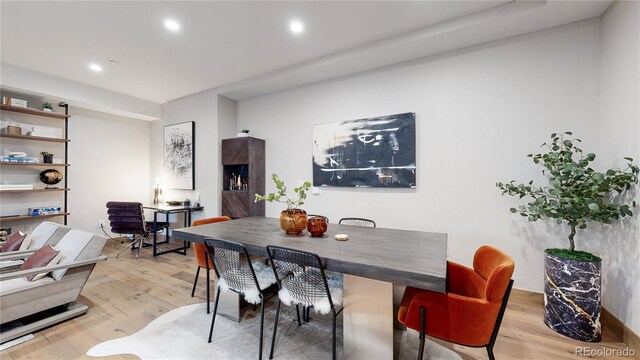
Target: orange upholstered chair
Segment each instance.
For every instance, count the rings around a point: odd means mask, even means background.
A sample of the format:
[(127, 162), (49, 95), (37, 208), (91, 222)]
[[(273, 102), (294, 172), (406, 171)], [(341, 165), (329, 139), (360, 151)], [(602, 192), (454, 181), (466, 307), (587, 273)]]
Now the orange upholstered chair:
[(398, 320), (406, 326), (420, 332), (420, 345), (418, 359), (422, 359), (425, 334), (458, 344), (475, 347), (486, 347), (489, 359), (494, 360), (493, 349), (511, 290), (513, 283), (511, 279), (514, 269), (514, 263), (511, 257), (498, 249), (488, 246), (482, 246), (476, 251), (473, 261), (473, 269), (448, 261), (447, 272), (447, 293), (440, 293), (409, 287), (405, 291), (398, 315)]
[[(193, 245), (197, 266), (197, 268), (192, 290), (191, 297), (194, 296), (200, 270), (202, 268), (206, 270), (207, 304), (207, 314), (210, 313), (210, 270), (213, 269), (213, 265), (207, 254), (205, 244), (195, 243)], [(197, 226), (231, 220), (231, 218), (224, 216), (200, 219), (193, 221), (192, 226)]]

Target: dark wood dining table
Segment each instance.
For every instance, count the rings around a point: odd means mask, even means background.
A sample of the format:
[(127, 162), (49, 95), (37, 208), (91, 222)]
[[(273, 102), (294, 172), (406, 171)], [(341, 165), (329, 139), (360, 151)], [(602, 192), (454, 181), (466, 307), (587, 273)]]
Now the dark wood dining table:
[[(393, 285), (411, 286), (444, 293), (446, 288), (447, 235), (443, 233), (382, 228), (368, 228), (334, 224), (330, 224), (323, 237), (312, 237), (306, 231), (298, 236), (285, 234), (280, 228), (279, 219), (263, 217), (249, 217), (230, 221), (173, 230), (173, 236), (182, 240), (201, 243), (207, 238), (235, 241), (244, 244), (250, 255), (266, 256), (266, 245), (283, 246), (316, 253), (321, 257), (326, 270), (344, 273), (343, 323), (344, 327), (344, 359), (393, 359)], [(334, 238), (336, 234), (347, 234), (350, 240), (338, 241)]]

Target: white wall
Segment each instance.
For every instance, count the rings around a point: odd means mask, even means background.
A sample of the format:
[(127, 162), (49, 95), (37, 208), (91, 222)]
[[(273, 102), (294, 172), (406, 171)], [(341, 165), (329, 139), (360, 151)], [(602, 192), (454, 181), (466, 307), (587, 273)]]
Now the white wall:
[(106, 212), (106, 201), (134, 201), (146, 203), (150, 196), (148, 182), (150, 170), (149, 136), (150, 122), (121, 117), (79, 108), (70, 108), (69, 133), (69, 161), (71, 165), (69, 169), (69, 209), (71, 213), (68, 224), (72, 227), (95, 231), (100, 219), (105, 220), (105, 228), (109, 229)]
[[(536, 151), (552, 132), (573, 130), (584, 142), (584, 147), (598, 151), (599, 69), (598, 21), (587, 21), (439, 56), (410, 65), (318, 85), (305, 87), (238, 102), (238, 129), (248, 128), (254, 136), (266, 139), (266, 172), (277, 172), (289, 184), (295, 185), (297, 180), (311, 179), (311, 131), (314, 124), (406, 112), (416, 112), (417, 140), (417, 186), (415, 190), (323, 188), (321, 195), (310, 197), (304, 207), (308, 212), (324, 214), (334, 221), (347, 216), (371, 217), (382, 227), (436, 231), (449, 233), (449, 259), (469, 264), (476, 249), (483, 244), (492, 244), (511, 254), (516, 262), (516, 288), (542, 291), (543, 249), (550, 247), (567, 247), (567, 229), (548, 223), (529, 224), (519, 216), (511, 215), (508, 209), (519, 201), (501, 196), (495, 185), (496, 181), (542, 179), (540, 172), (525, 155)], [(601, 247), (591, 239), (600, 235), (579, 232), (578, 247), (599, 253)], [(278, 204), (267, 204), (266, 216), (277, 216), (283, 208)], [(268, 182), (267, 191), (274, 191), (274, 185)]]
[[(600, 140), (601, 144), (600, 163), (607, 168), (625, 166), (624, 156), (633, 157), (637, 164), (640, 160), (640, 2), (615, 2), (602, 16), (600, 32), (601, 62)], [(640, 314), (638, 307), (640, 300), (640, 209), (635, 208), (635, 218), (631, 221), (625, 221), (622, 226), (611, 227), (611, 231), (603, 232), (603, 250), (605, 269), (605, 280), (604, 305), (638, 334), (640, 334)]]

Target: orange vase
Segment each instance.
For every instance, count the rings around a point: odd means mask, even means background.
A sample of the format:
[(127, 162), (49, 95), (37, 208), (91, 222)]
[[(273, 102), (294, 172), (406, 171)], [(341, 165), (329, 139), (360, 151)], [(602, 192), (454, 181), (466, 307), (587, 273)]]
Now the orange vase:
[(306, 229), (307, 225), (307, 220), (306, 211), (299, 209), (293, 209), (291, 210), (285, 210), (281, 212), (280, 221), (280, 225), (282, 229), (288, 234), (299, 235)]
[(326, 218), (314, 216), (307, 220), (307, 229), (312, 237), (321, 237), (327, 230), (327, 223)]

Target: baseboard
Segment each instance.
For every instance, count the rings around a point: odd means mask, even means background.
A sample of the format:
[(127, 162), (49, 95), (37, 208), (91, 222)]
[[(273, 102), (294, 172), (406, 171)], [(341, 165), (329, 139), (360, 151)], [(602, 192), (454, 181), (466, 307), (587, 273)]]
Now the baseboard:
[[(605, 327), (628, 346), (633, 349), (640, 352), (640, 336), (634, 332), (624, 323), (604, 307), (602, 307), (601, 320), (601, 327)], [(535, 298), (539, 298), (540, 302), (543, 303), (543, 293), (519, 289), (512, 289), (512, 295), (533, 297)]]

